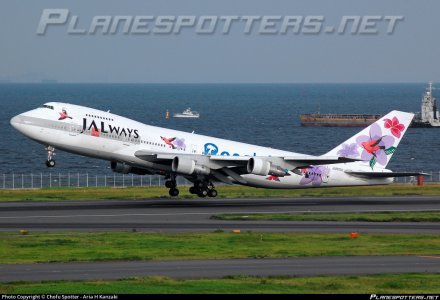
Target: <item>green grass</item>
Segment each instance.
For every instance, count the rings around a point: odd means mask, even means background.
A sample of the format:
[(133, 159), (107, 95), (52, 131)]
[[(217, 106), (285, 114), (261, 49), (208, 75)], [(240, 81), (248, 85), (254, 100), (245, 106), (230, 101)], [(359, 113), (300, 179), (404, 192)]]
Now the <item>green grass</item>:
[(428, 211), (426, 212), (384, 212), (360, 213), (356, 212), (344, 213), (302, 213), (280, 214), (224, 214), (212, 216), (211, 219), (224, 220), (253, 220), (276, 221), (328, 221), (351, 222), (357, 221), (366, 222), (440, 222), (440, 212), (436, 211), (432, 212)]
[(265, 258), (288, 257), (319, 256), (387, 255), (435, 255), (440, 253), (440, 236), (428, 234), (362, 234), (356, 239), (350, 239), (349, 234), (329, 233), (324, 234), (312, 233), (266, 233), (250, 232), (234, 233), (230, 232), (204, 233), (186, 233), (182, 234), (126, 232), (100, 233), (31, 233), (24, 235), (2, 232), (0, 236), (0, 263), (28, 263), (51, 262), (92, 261), (140, 260), (210, 259), (237, 258)]
[(217, 279), (177, 280), (164, 277), (149, 277), (119, 280), (115, 281), (69, 281), (51, 282), (29, 283), (25, 282), (5, 284), (0, 284), (0, 294), (7, 294), (121, 294), (198, 294), (202, 293), (241, 294), (250, 293), (254, 294), (263, 293), (269, 294), (290, 293), (326, 293), (349, 294), (438, 294), (440, 290), (440, 276), (436, 274), (401, 274), (397, 275), (345, 276), (292, 278), (280, 277), (258, 278), (260, 277), (239, 276)]
[[(301, 197), (346, 196), (384, 196), (407, 195), (440, 195), (440, 184), (425, 185), (421, 187), (410, 185), (405, 185), (393, 184), (395, 185), (379, 186), (347, 187), (299, 189), (283, 190), (266, 189), (238, 186), (219, 186), (217, 189), (221, 198), (238, 198), (261, 197)], [(169, 198), (168, 191), (165, 187), (136, 187), (130, 188), (90, 187), (88, 188), (50, 188), (27, 190), (0, 190), (0, 201), (48, 201), (71, 200), (95, 200), (118, 199), (128, 199), (132, 200), (150, 198)], [(199, 197), (190, 194), (187, 187), (180, 187), (180, 198), (190, 199)]]

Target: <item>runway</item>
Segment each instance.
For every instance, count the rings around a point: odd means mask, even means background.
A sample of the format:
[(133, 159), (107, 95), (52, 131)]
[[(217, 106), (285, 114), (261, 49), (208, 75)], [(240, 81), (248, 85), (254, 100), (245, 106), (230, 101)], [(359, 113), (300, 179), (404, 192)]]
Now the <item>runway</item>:
[(132, 230), (162, 232), (188, 232), (192, 231), (207, 232), (217, 230), (229, 230), (233, 229), (274, 232), (346, 232), (350, 231), (396, 233), (440, 233), (440, 224), (423, 222), (410, 223), (400, 222), (373, 223), (369, 222), (316, 222), (240, 221), (223, 221), (210, 219), (212, 215), (231, 213), (249, 214), (254, 213), (293, 213), (316, 212), (363, 212), (386, 211), (440, 211), (440, 196), (397, 196), (395, 197), (347, 197), (301, 198), (213, 199), (162, 199), (93, 201), (26, 202), (18, 202), (0, 203), (0, 230), (7, 231), (25, 229), (33, 231), (57, 231), (70, 230), (93, 231), (123, 231)]
[[(440, 211), (440, 196), (406, 196), (404, 197), (357, 197), (242, 199), (162, 199), (91, 201), (21, 202), (0, 203), (0, 231), (11, 231), (26, 229), (33, 231), (130, 231), (173, 232), (211, 232), (215, 230), (229, 231), (234, 229), (270, 232), (342, 232), (425, 233), (440, 233), (440, 224), (420, 222), (409, 223), (397, 222), (378, 223), (366, 222), (307, 222), (249, 221), (223, 221), (210, 219), (212, 215), (231, 213), (249, 214), (254, 213), (352, 212), (397, 211)], [(114, 279), (138, 276), (167, 276), (175, 278), (210, 278), (244, 274), (258, 276), (308, 276), (331, 275), (356, 275), (404, 273), (440, 273), (440, 257), (400, 256), (355, 256), (351, 257), (315, 257), (276, 259), (189, 260), (74, 263), (60, 263), (13, 265), (0, 265), (0, 282), (18, 281)]]
[(145, 276), (166, 276), (181, 279), (214, 278), (237, 275), (265, 276), (316, 276), (389, 274), (414, 273), (440, 273), (440, 257), (402, 256), (354, 256), (352, 257), (319, 257), (276, 259), (244, 259), (210, 260), (143, 261), (120, 262), (72, 263), (57, 263), (14, 265), (0, 265), (0, 282), (56, 280), (85, 280), (102, 279), (113, 280), (123, 278)]

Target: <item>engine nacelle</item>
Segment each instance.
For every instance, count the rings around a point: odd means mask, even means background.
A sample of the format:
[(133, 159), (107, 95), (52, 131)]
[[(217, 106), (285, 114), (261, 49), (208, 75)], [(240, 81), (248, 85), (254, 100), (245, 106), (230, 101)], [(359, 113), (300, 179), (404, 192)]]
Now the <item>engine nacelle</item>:
[(111, 162), (111, 168), (114, 172), (119, 173), (125, 174), (132, 173), (137, 175), (141, 175), (154, 174), (154, 173), (146, 169), (142, 168), (135, 167), (128, 165), (124, 163), (115, 162)]
[(181, 157), (175, 156), (172, 162), (172, 171), (178, 173), (186, 174), (191, 175), (195, 174), (204, 175), (209, 175), (211, 170), (209, 168), (202, 165), (197, 165), (193, 159), (186, 157)]
[(247, 164), (247, 172), (252, 174), (257, 175), (265, 176), (269, 174), (270, 166), (271, 166), (270, 162), (257, 158), (250, 158)]
[(132, 166), (128, 165), (124, 163), (115, 162), (111, 162), (111, 168), (114, 172), (118, 173), (127, 174), (132, 170)]
[(286, 171), (282, 168), (279, 166), (273, 165), (269, 162), (259, 158), (250, 158), (247, 165), (247, 172), (251, 174), (263, 176), (272, 175), (280, 177), (282, 177), (286, 175)]
[(138, 175), (153, 175), (154, 173), (146, 169), (134, 167), (132, 167), (130, 173), (132, 173)]

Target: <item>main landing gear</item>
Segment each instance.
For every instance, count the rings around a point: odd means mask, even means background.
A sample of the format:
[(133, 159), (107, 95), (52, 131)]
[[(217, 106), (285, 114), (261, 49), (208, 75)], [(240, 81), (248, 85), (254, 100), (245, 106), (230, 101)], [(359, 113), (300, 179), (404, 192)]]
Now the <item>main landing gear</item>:
[(177, 189), (176, 176), (177, 175), (171, 175), (169, 180), (166, 181), (165, 184), (166, 187), (169, 188), (169, 194), (171, 197), (175, 197), (179, 195), (179, 190)]
[[(189, 193), (198, 195), (200, 197), (216, 197), (218, 194), (212, 182), (197, 180), (194, 182), (194, 186), (190, 187), (189, 189)], [(175, 197), (179, 195), (179, 190), (177, 189), (176, 176), (177, 175), (171, 174), (167, 179), (169, 180), (165, 181), (165, 186), (170, 189), (169, 190), (169, 194), (171, 197)]]
[(46, 162), (46, 166), (50, 168), (54, 167), (56, 164), (54, 159), (52, 158), (54, 157), (56, 153), (55, 152), (55, 148), (51, 146), (49, 146), (45, 148), (48, 154), (48, 156)]
[(207, 197), (205, 196), (212, 197), (216, 197), (218, 194), (212, 182), (208, 182), (198, 180), (194, 182), (194, 186), (190, 187), (189, 192), (192, 194), (196, 194), (200, 197)]

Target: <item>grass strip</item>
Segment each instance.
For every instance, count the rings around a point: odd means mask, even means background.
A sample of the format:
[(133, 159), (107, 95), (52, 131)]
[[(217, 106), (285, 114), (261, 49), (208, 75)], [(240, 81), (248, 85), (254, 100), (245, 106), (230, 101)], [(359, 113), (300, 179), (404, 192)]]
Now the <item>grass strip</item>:
[(182, 233), (178, 234), (168, 233), (120, 232), (104, 233), (100, 232), (88, 233), (42, 233), (30, 232), (27, 236), (17, 233), (0, 232), (0, 263), (14, 264), (23, 263), (89, 261), (144, 260), (208, 259), (247, 258), (270, 258), (316, 256), (390, 255), (437, 255), (440, 250), (440, 236), (432, 234), (360, 234), (358, 238), (352, 240), (348, 234), (332, 233), (276, 233), (242, 232)]
[(201, 294), (205, 293), (238, 294), (251, 294), (264, 293), (268, 294), (325, 293), (352, 294), (438, 294), (440, 290), (440, 278), (438, 274), (401, 274), (395, 275), (347, 276), (315, 277), (294, 278), (278, 277), (263, 278), (246, 276), (238, 276), (219, 279), (178, 280), (164, 277), (148, 277), (128, 279), (113, 281), (71, 281), (28, 283), (24, 282), (4, 284), (0, 284), (0, 294), (7, 294), (106, 294)]
[[(432, 184), (421, 187), (412, 185), (392, 184), (394, 185), (380, 186), (342, 187), (280, 190), (256, 188), (240, 186), (218, 186), (219, 198), (280, 197), (307, 197), (352, 196), (394, 196), (399, 195), (403, 196), (408, 195), (440, 195), (440, 184)], [(101, 187), (90, 187), (88, 188), (50, 188), (19, 190), (0, 190), (0, 201), (48, 201), (71, 200), (92, 200), (123, 199), (134, 200), (150, 198), (169, 198), (168, 191), (165, 187), (137, 187), (123, 188)], [(198, 198), (197, 196), (190, 194), (187, 187), (180, 187), (180, 193), (179, 198), (190, 199)]]
[(212, 216), (211, 219), (222, 220), (241, 220), (245, 221), (249, 220), (270, 221), (327, 221), (350, 222), (358, 221), (359, 222), (440, 222), (440, 211), (428, 211), (426, 212), (373, 212), (365, 213), (361, 212), (339, 213), (300, 213), (278, 214), (224, 214)]

